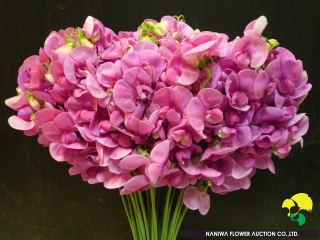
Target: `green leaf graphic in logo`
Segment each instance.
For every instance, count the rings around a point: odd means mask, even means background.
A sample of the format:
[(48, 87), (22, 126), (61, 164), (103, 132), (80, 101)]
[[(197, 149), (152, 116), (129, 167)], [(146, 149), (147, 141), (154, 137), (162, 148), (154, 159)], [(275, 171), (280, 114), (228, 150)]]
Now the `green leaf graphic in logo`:
[(306, 222), (306, 216), (300, 211), (307, 212), (312, 212), (313, 204), (312, 199), (305, 193), (298, 193), (293, 196), (289, 199), (285, 199), (282, 204), (282, 208), (287, 208), (289, 212), (288, 213), (288, 217), (289, 217), (291, 221), (297, 222), (300, 226), (304, 225)]
[(299, 226), (300, 226), (304, 225), (306, 221), (306, 216), (305, 218), (304, 214), (300, 213), (290, 213), (290, 216), (289, 216), (292, 222), (293, 221), (298, 222)]

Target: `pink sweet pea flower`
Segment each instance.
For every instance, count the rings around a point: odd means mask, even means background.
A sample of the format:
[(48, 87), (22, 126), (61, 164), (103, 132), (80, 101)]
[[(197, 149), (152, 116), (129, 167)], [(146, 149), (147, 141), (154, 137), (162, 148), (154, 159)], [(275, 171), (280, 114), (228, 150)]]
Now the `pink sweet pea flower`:
[(19, 130), (24, 130), (22, 131), (31, 130), (35, 126), (34, 122), (30, 122), (23, 119), (19, 117), (14, 115), (15, 116), (11, 116), (8, 120), (9, 125), (13, 128)]
[(150, 186), (150, 182), (146, 176), (144, 175), (137, 175), (139, 176), (135, 176), (128, 180), (124, 185), (120, 193), (121, 195), (125, 195), (129, 194), (133, 192), (145, 190)]
[(97, 81), (102, 85), (109, 88), (114, 86), (115, 82), (119, 79), (121, 75), (120, 62), (118, 61), (114, 63), (110, 62), (106, 62), (100, 65), (97, 69), (96, 75), (97, 77)]
[(299, 113), (299, 106), (312, 87), (302, 63), (288, 50), (263, 37), (262, 33), (267, 24), (266, 18), (262, 16), (248, 24), (243, 35), (228, 43), (228, 36), (222, 33), (194, 30), (184, 22), (183, 17), (164, 16), (159, 22), (147, 18), (137, 30), (116, 33), (106, 27), (98, 20), (89, 15), (82, 28), (70, 28), (50, 33), (38, 55), (27, 58), (19, 69), (17, 95), (4, 102), (17, 113), (8, 119), (9, 125), (29, 136), (38, 134), (38, 143), (49, 147), (50, 154), (56, 161), (69, 163), (69, 175), (79, 175), (90, 184), (102, 183), (106, 189), (121, 188), (122, 195), (168, 186), (185, 190), (183, 202), (190, 209), (199, 210), (201, 214), (207, 214), (211, 202), (207, 190), (209, 185), (213, 192), (222, 194), (250, 187), (251, 179), (259, 169), (267, 169), (275, 174), (275, 165), (272, 159), (273, 154), (283, 158), (289, 155), (293, 144), (302, 143), (309, 126), (309, 118), (303, 113)]
[(123, 79), (120, 80), (115, 83), (113, 91), (113, 96), (114, 100), (117, 105), (123, 112), (128, 113), (132, 113), (141, 107), (143, 107), (142, 101), (146, 99), (152, 93), (152, 89), (150, 87), (151, 83), (151, 79), (147, 72), (143, 69), (138, 67), (134, 67), (125, 71), (123, 75)]
[(263, 65), (267, 59), (269, 51), (268, 46), (265, 40), (259, 37), (254, 36), (250, 35), (245, 36), (240, 38), (235, 39), (233, 43), (231, 44), (230, 49), (228, 55), (233, 58), (234, 58), (240, 69), (248, 68), (246, 67), (250, 66), (252, 68), (257, 68)]
[(275, 103), (277, 107), (287, 106), (292, 104), (297, 105), (301, 103), (307, 94), (310, 90), (312, 86), (310, 83), (307, 83), (308, 77), (306, 71), (303, 70), (303, 66), (301, 61), (296, 59), (292, 53), (288, 50), (280, 47), (273, 50), (273, 54), (275, 57), (267, 66), (266, 70), (272, 80), (276, 83), (277, 87), (274, 97), (275, 97)]
[[(54, 120), (43, 125), (42, 128), (42, 133), (46, 139), (53, 143), (59, 144), (63, 147), (69, 149), (85, 149), (88, 145), (88, 143), (81, 140), (76, 134), (76, 129), (72, 120), (68, 113), (64, 112), (62, 112), (54, 118)], [(57, 148), (52, 148), (52, 152), (55, 149)]]
[(31, 56), (26, 59), (19, 69), (18, 76), (18, 82), (19, 86), (23, 91), (30, 90), (34, 90), (43, 88), (48, 82), (45, 82), (44, 77), (45, 70), (44, 65), (44, 64), (40, 58), (41, 57), (34, 55), (36, 56)]
[(193, 46), (190, 50), (189, 50), (183, 53), (182, 54), (182, 58), (188, 63), (192, 65), (196, 65), (200, 59), (206, 56), (218, 57), (222, 57), (226, 56), (227, 52), (228, 42), (228, 36), (224, 34), (208, 32), (205, 31), (198, 34), (187, 42)]
[(55, 55), (54, 51), (62, 46), (66, 44), (66, 35), (65, 31), (61, 30), (57, 32), (55, 31), (51, 32), (44, 42), (44, 51), (49, 58), (55, 57), (53, 56)]
[(192, 45), (190, 44), (186, 44), (181, 46), (178, 50), (177, 49), (168, 63), (167, 69), (166, 72), (166, 82), (167, 82), (172, 85), (180, 85), (187, 86), (191, 85), (197, 81), (200, 73), (199, 69), (189, 64), (182, 59), (182, 54), (192, 49)]
[(155, 184), (159, 178), (163, 169), (164, 165), (168, 159), (169, 155), (169, 152), (172, 146), (171, 145), (171, 141), (169, 140), (165, 140), (155, 145), (150, 154), (150, 162), (146, 169), (146, 174), (150, 180), (151, 184)]
[(194, 31), (191, 27), (184, 22), (179, 20), (178, 19), (171, 16), (165, 16), (161, 18), (161, 23), (165, 23), (167, 26), (167, 34), (173, 37), (179, 41), (183, 40), (183, 39), (191, 37)]
[(222, 111), (218, 108), (223, 99), (223, 95), (218, 91), (210, 88), (206, 88), (201, 90), (198, 94), (198, 96), (191, 99), (187, 106), (187, 118), (190, 125), (198, 132), (202, 133), (205, 127), (205, 123), (210, 124), (217, 124), (223, 122), (223, 115)]
[(232, 73), (228, 78), (225, 85), (226, 94), (229, 100), (231, 106), (236, 109), (243, 111), (248, 111), (250, 108), (250, 101), (254, 100), (258, 100), (264, 97), (269, 83), (269, 79), (267, 73), (262, 71), (263, 72), (256, 73), (254, 70), (247, 69), (241, 70), (238, 74)]
[(214, 192), (220, 194), (227, 194), (227, 193), (241, 189), (248, 189), (250, 186), (251, 182), (249, 177), (245, 177), (241, 179), (236, 179), (230, 176), (227, 178), (226, 178), (224, 182), (220, 185), (212, 184), (211, 189)]
[(84, 24), (83, 27), (84, 32), (87, 38), (91, 40), (93, 42), (97, 42), (104, 34), (105, 27), (104, 26), (100, 21), (95, 18), (91, 17), (93, 16), (88, 16), (86, 19)]
[(266, 27), (268, 23), (267, 18), (264, 16), (260, 16), (259, 18), (249, 23), (246, 27), (244, 31), (244, 35), (251, 35), (256, 37), (260, 37), (262, 33)]
[[(186, 112), (186, 108), (188, 104), (192, 97), (192, 93), (185, 87), (181, 86), (177, 86), (173, 87), (164, 87), (155, 92), (152, 101), (155, 105), (156, 104), (162, 108), (167, 107), (169, 107), (168, 110), (173, 109), (178, 113), (184, 113)], [(175, 112), (171, 112), (172, 115)]]
[(191, 209), (192, 210), (199, 210), (199, 211), (202, 215), (206, 215), (208, 213), (210, 206), (210, 198), (209, 194), (205, 193), (207, 192), (202, 190), (201, 189), (194, 186), (192, 186), (187, 188), (186, 188), (184, 193), (183, 200), (183, 201), (187, 208)]

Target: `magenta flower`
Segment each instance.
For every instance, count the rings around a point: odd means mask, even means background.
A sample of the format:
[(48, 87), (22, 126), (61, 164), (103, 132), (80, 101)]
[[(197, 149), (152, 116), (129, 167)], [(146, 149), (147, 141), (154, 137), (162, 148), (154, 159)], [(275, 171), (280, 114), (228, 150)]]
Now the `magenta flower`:
[(267, 73), (262, 71), (258, 73), (253, 70), (247, 69), (241, 71), (237, 74), (234, 73), (230, 75), (226, 81), (225, 88), (226, 94), (229, 100), (231, 106), (236, 109), (243, 111), (246, 111), (250, 109), (250, 101), (259, 100), (265, 95), (269, 83), (269, 79)]
[(196, 187), (188, 187), (185, 191), (183, 199), (184, 204), (190, 209), (193, 210), (199, 210), (199, 211), (202, 215), (206, 215), (208, 213), (210, 206), (210, 196), (204, 191)]
[(230, 43), (230, 47), (228, 55), (233, 58), (241, 70), (249, 66), (252, 68), (258, 68), (264, 64), (268, 56), (269, 51), (268, 49), (268, 45), (265, 40), (260, 37), (267, 24), (267, 20), (263, 15), (256, 20), (249, 23), (245, 29), (244, 33), (244, 37), (237, 38), (232, 42)]
[(214, 89), (207, 88), (202, 90), (198, 94), (198, 96), (191, 99), (187, 107), (187, 118), (191, 126), (197, 131), (201, 133), (205, 127), (205, 123), (210, 124), (217, 124), (223, 122), (223, 115), (222, 111), (218, 107), (222, 101), (223, 95), (218, 91)]
[(73, 149), (82, 149), (86, 148), (88, 144), (77, 137), (76, 133), (76, 129), (73, 122), (68, 113), (64, 112), (58, 115), (50, 122), (48, 122), (42, 126), (42, 133), (46, 139), (53, 143), (58, 143), (62, 144), (63, 147)]
[[(33, 90), (43, 90), (40, 88), (45, 87), (44, 74), (45, 73), (44, 64), (42, 60), (41, 60), (39, 56), (31, 56), (24, 61), (23, 65), (19, 68), (18, 83), (20, 88), (24, 91), (28, 89)], [(48, 81), (47, 84), (49, 84)]]
[(121, 31), (117, 34), (102, 24), (99, 20), (89, 16), (82, 27), (50, 32), (38, 54), (27, 58), (19, 68), (17, 95), (4, 102), (17, 113), (7, 119), (10, 127), (22, 131), (26, 136), (38, 135), (38, 142), (49, 149), (51, 156), (57, 161), (70, 164), (69, 175), (79, 175), (90, 184), (103, 184), (106, 189), (120, 188), (121, 196), (161, 187), (170, 187), (184, 190), (183, 202), (187, 208), (206, 214), (209, 210), (211, 200), (208, 191), (223, 194), (250, 187), (252, 178), (259, 169), (266, 169), (275, 174), (276, 160), (272, 161), (273, 155), (283, 158), (288, 156), (294, 144), (299, 143), (303, 146), (303, 138), (309, 127), (309, 117), (297, 110), (312, 87), (302, 63), (289, 50), (277, 46), (276, 41), (262, 36), (268, 20), (262, 16), (248, 24), (242, 36), (230, 41), (226, 34), (207, 31), (194, 30), (184, 22), (184, 17), (164, 16), (160, 22), (150, 19), (145, 20), (136, 31)]
[(84, 23), (83, 28), (85, 34), (87, 38), (91, 40), (93, 42), (97, 42), (104, 34), (105, 27), (104, 26), (100, 21), (90, 16), (88, 16)]
[(261, 35), (268, 23), (267, 18), (264, 16), (260, 16), (259, 18), (249, 23), (246, 27), (244, 31), (244, 35), (250, 35), (258, 37), (262, 36)]
[(302, 101), (310, 90), (312, 86), (310, 83), (307, 83), (308, 78), (307, 74), (303, 69), (302, 63), (299, 59), (298, 61), (291, 52), (284, 48), (279, 47), (273, 51), (275, 57), (267, 66), (266, 70), (270, 77), (276, 84), (277, 88), (275, 91), (275, 103), (277, 107), (287, 106), (292, 104), (297, 105)]
[(178, 49), (176, 50), (172, 56), (172, 57), (168, 63), (167, 69), (166, 72), (166, 81), (171, 85), (180, 85), (187, 86), (191, 85), (197, 81), (200, 73), (200, 70), (184, 61), (182, 57), (183, 53), (187, 52), (187, 51), (192, 49), (192, 45), (190, 44), (185, 44), (187, 45), (183, 45)]
[(155, 184), (158, 180), (163, 170), (163, 168), (167, 160), (168, 160), (171, 142), (170, 140), (166, 140), (157, 144), (152, 150), (150, 154), (150, 162), (146, 170), (146, 174), (152, 183)]

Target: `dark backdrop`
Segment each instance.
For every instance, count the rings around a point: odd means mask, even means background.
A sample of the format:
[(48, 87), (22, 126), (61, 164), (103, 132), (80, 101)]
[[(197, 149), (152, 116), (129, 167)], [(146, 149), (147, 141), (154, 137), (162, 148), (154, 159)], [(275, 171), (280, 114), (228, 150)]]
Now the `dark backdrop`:
[[(35, 138), (24, 137), (21, 133), (9, 128), (7, 118), (13, 113), (3, 103), (5, 99), (15, 94), (16, 80), (18, 67), (27, 56), (36, 53), (50, 31), (72, 26), (82, 26), (87, 14), (98, 18), (107, 26), (116, 31), (134, 29), (146, 18), (158, 19), (163, 15), (185, 15), (188, 24), (195, 28), (228, 33), (231, 38), (241, 34), (247, 23), (263, 14), (268, 17), (269, 23), (265, 35), (279, 40), (282, 45), (290, 49), (303, 61), (313, 87), (301, 110), (307, 112), (311, 120), (310, 129), (305, 139), (305, 145), (302, 150), (298, 145), (287, 159), (276, 160), (277, 172), (275, 176), (268, 172), (259, 171), (253, 181), (250, 190), (231, 193), (226, 196), (212, 195), (212, 206), (207, 216), (202, 216), (195, 212), (189, 212), (181, 229), (188, 230), (210, 229), (225, 230), (284, 229), (291, 230), (318, 230), (320, 225), (319, 215), (320, 193), (319, 184), (320, 158), (320, 108), (319, 73), (320, 53), (319, 46), (320, 36), (319, 29), (320, 5), (319, 1), (280, 1), (276, 0), (258, 1), (202, 1), (198, 0), (190, 1), (126, 1), (118, 0), (114, 1), (92, 0), (53, 1), (0, 0), (0, 83), (1, 109), (0, 132), (0, 240), (43, 240), (71, 240), (130, 239), (130, 232), (117, 191), (108, 191), (101, 185), (92, 186), (81, 181), (80, 177), (69, 177), (67, 173), (68, 166), (52, 161), (47, 150), (38, 145)], [(308, 223), (300, 228), (290, 221), (281, 209), (281, 204), (284, 199), (298, 192), (306, 192), (313, 198), (315, 205), (314, 211), (308, 218)]]

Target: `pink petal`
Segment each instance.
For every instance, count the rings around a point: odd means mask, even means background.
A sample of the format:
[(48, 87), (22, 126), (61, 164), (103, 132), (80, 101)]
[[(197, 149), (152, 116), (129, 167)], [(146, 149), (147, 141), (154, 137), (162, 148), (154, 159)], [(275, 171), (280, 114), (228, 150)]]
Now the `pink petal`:
[(149, 164), (146, 169), (146, 175), (149, 179), (152, 184), (156, 184), (163, 170), (163, 165), (161, 164)]
[(110, 124), (114, 126), (118, 126), (122, 123), (123, 123), (124, 120), (123, 115), (121, 112), (116, 110), (117, 111), (113, 111), (110, 115)]
[(147, 135), (151, 133), (154, 128), (154, 124), (151, 121), (147, 120), (143, 121), (132, 115), (132, 116), (128, 118), (125, 124), (126, 124), (127, 129), (139, 135)]
[(26, 121), (19, 117), (14, 115), (14, 116), (9, 117), (8, 122), (11, 127), (18, 130), (22, 130), (24, 131), (32, 129), (34, 126), (35, 125), (34, 122), (30, 122)]
[(253, 87), (253, 95), (255, 99), (261, 99), (264, 95), (268, 86), (269, 82), (269, 78), (267, 73), (263, 71), (264, 72), (260, 72), (254, 82)]
[(111, 137), (105, 136), (106, 137), (101, 137), (96, 139), (101, 145), (111, 148), (117, 147), (118, 145)]
[(88, 34), (90, 36), (92, 33), (94, 29), (94, 18), (92, 16), (88, 16), (85, 21), (84, 26), (83, 24), (83, 28), (86, 34)]
[(186, 52), (182, 55), (183, 59), (190, 64), (195, 64), (198, 58), (202, 56), (201, 55), (207, 51), (215, 45), (216, 41), (208, 41), (204, 43), (192, 48)]
[(99, 66), (96, 73), (98, 82), (102, 85), (106, 87), (112, 87), (116, 81), (118, 77), (118, 75), (114, 63), (110, 62), (105, 62)]
[(223, 99), (223, 96), (218, 90), (210, 88), (204, 88), (206, 89), (203, 89), (198, 93), (198, 97), (201, 102), (208, 108), (213, 108), (219, 106)]
[(150, 154), (150, 158), (153, 163), (156, 163), (161, 164), (165, 162), (168, 158), (170, 149), (171, 141), (169, 140), (165, 140), (155, 145)]
[(124, 80), (132, 86), (137, 85), (138, 83), (150, 86), (152, 81), (151, 79), (147, 72), (140, 67), (134, 67), (124, 71), (123, 76), (123, 80)]
[(145, 166), (149, 161), (150, 160), (146, 157), (142, 155), (138, 154), (132, 154), (125, 157), (120, 161), (119, 166), (121, 168), (125, 170), (127, 170), (131, 171), (136, 169), (142, 166)]
[(64, 63), (63, 61), (63, 66), (64, 74), (68, 81), (74, 84), (78, 83), (77, 82), (77, 81), (75, 73), (75, 68), (73, 64), (69, 58), (65, 58)]
[(84, 149), (88, 147), (88, 142), (74, 142), (76, 143), (67, 144), (63, 144), (64, 147), (70, 149), (76, 149), (80, 150)]
[(46, 139), (47, 138), (49, 141), (54, 142), (59, 142), (61, 141), (61, 137), (62, 133), (60, 129), (52, 122), (48, 122), (42, 126), (42, 132)]
[(259, 67), (264, 64), (267, 58), (269, 52), (267, 43), (262, 38), (258, 38), (251, 44), (253, 45), (252, 48), (253, 48), (251, 54), (251, 61), (250, 65), (252, 68), (256, 68)]
[(268, 23), (267, 18), (264, 16), (260, 16), (259, 18), (249, 23), (245, 29), (244, 34), (245, 35), (252, 35), (258, 37), (262, 36), (261, 35)]
[(261, 36), (262, 33), (266, 27), (268, 23), (267, 18), (265, 16), (261, 16), (256, 20), (255, 21), (255, 22), (253, 26), (253, 34), (256, 36)]
[(135, 99), (136, 99), (134, 90), (127, 82), (123, 80), (118, 80), (120, 81), (117, 81), (114, 87), (113, 93), (113, 97), (116, 104), (122, 111), (127, 112), (134, 112), (136, 108)]
[(108, 95), (106, 91), (101, 87), (97, 81), (96, 77), (93, 74), (89, 73), (86, 78), (86, 85), (88, 89), (88, 90), (94, 97), (99, 98), (104, 98)]
[(140, 52), (144, 50), (149, 50), (156, 51), (158, 50), (158, 46), (152, 42), (145, 40), (141, 40), (139, 41), (135, 44), (134, 49), (135, 51)]
[(84, 65), (88, 64), (86, 63), (89, 62), (94, 62), (96, 57), (95, 49), (85, 46), (76, 46), (72, 51), (70, 57), (78, 63)]
[(165, 163), (168, 159), (170, 148), (171, 142), (170, 140), (166, 140), (157, 144), (152, 150), (150, 154), (150, 158), (151, 162), (147, 169), (146, 168), (147, 173), (146, 173), (152, 183), (155, 184), (159, 178), (161, 174), (163, 167)]
[(187, 113), (186, 111), (188, 121), (193, 128), (198, 131), (202, 131), (204, 128), (205, 110), (204, 106), (198, 98), (195, 97), (191, 99), (187, 107)]
[(125, 177), (121, 175), (111, 174), (111, 175), (107, 177), (103, 184), (105, 188), (110, 189), (116, 189), (121, 187), (128, 181), (128, 177), (126, 175)]
[(234, 146), (237, 147), (242, 147), (247, 146), (250, 142), (252, 137), (251, 130), (249, 126), (241, 126), (243, 127), (238, 127), (236, 128), (237, 132), (235, 136), (234, 142)]
[(181, 112), (185, 112), (186, 110), (186, 108), (189, 102), (192, 98), (193, 96), (191, 92), (185, 87), (181, 86), (177, 86), (173, 88), (173, 101), (176, 108)]
[(54, 120), (54, 119), (61, 111), (54, 108), (43, 108), (45, 109), (41, 109), (35, 113), (35, 116), (34, 120), (35, 124), (40, 128), (46, 123)]
[(181, 75), (178, 79), (177, 83), (182, 85), (187, 86), (191, 85), (197, 81), (199, 76), (199, 70), (190, 66), (185, 66), (181, 67)]
[(199, 211), (202, 215), (206, 215), (208, 213), (210, 206), (210, 195), (205, 192), (194, 186), (193, 186), (186, 188), (186, 189), (184, 193), (183, 200), (183, 201), (186, 207), (192, 210), (199, 210)]
[(51, 143), (49, 147), (49, 152), (53, 159), (59, 162), (67, 161), (68, 159), (66, 157), (66, 149), (59, 143)]
[(153, 103), (157, 104), (161, 107), (168, 106), (172, 106), (173, 102), (173, 95), (172, 88), (168, 87), (165, 87), (161, 88), (154, 93), (153, 100), (152, 98)]
[(255, 120), (257, 124), (261, 124), (263, 122), (279, 122), (283, 119), (284, 115), (284, 112), (280, 109), (276, 107), (262, 107), (264, 108), (260, 108), (255, 114)]
[(64, 131), (71, 131), (75, 130), (75, 128), (74, 123), (69, 114), (70, 113), (65, 112), (61, 112), (58, 116), (57, 115), (53, 121), (56, 126), (60, 129)]
[(231, 177), (230, 177), (225, 180), (224, 185), (226, 188), (232, 191), (242, 189), (248, 189), (250, 186), (250, 179), (247, 177), (240, 179), (235, 179)]
[(121, 60), (122, 66), (123, 71), (130, 68), (134, 67), (141, 66), (141, 60), (139, 54), (136, 52), (129, 52), (123, 56)]
[(120, 159), (124, 158), (126, 156), (131, 153), (132, 150), (129, 148), (117, 147), (112, 150), (111, 151), (109, 155), (110, 158), (113, 159), (117, 160)]
[(125, 183), (123, 188), (120, 193), (121, 195), (125, 195), (129, 194), (133, 192), (135, 192), (146, 187), (151, 184), (150, 183), (149, 180), (143, 175), (139, 175), (133, 177)]
[(26, 98), (19, 95), (17, 96), (16, 96), (9, 98), (5, 100), (5, 104), (9, 107), (15, 110), (19, 110), (22, 107), (27, 104), (27, 102)]
[(253, 87), (254, 81), (256, 78), (258, 74), (254, 70), (250, 69), (243, 69), (245, 70), (241, 70), (238, 74), (238, 78), (239, 78), (238, 82), (240, 87), (240, 89), (244, 90), (247, 94), (248, 95), (253, 91)]
[(246, 177), (252, 172), (252, 168), (247, 168), (240, 164), (236, 164), (233, 168), (231, 173), (232, 177), (234, 177), (236, 179), (240, 179)]

